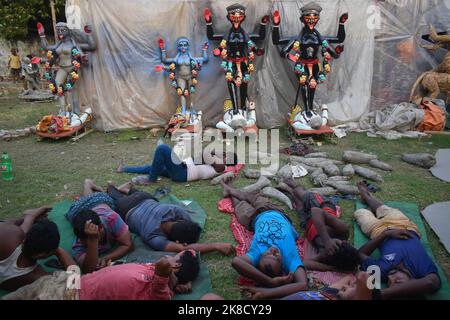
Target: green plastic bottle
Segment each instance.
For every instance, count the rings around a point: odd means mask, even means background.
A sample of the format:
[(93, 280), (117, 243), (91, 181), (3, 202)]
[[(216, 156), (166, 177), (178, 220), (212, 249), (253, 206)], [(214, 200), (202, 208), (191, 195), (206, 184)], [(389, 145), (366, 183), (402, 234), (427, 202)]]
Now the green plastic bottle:
[(4, 181), (9, 181), (13, 180), (12, 161), (10, 155), (5, 151), (3, 153), (1, 157), (1, 169), (2, 177)]

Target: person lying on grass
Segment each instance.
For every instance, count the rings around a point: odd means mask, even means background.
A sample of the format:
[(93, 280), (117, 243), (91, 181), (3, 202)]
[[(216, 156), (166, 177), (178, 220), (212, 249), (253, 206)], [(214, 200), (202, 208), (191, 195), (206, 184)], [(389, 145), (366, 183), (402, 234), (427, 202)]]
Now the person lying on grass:
[(186, 293), (192, 289), (191, 283), (198, 275), (200, 266), (197, 253), (193, 251), (184, 251), (173, 257), (165, 256), (155, 263), (141, 264), (134, 263), (109, 266), (89, 274), (81, 276), (79, 283), (79, 288), (69, 288), (66, 283), (72, 283), (73, 277), (70, 273), (59, 271), (51, 275), (42, 277), (37, 281), (3, 297), (3, 300), (128, 300), (169, 300), (177, 293)]
[(355, 272), (359, 263), (359, 255), (358, 250), (348, 243), (349, 234), (349, 230), (347, 226), (342, 220), (338, 218), (338, 208), (328, 199), (317, 193), (307, 192), (302, 186), (297, 184), (293, 179), (287, 179), (277, 188), (284, 192), (292, 199), (294, 208), (299, 217), (307, 239), (315, 248), (318, 252), (318, 255), (312, 258), (305, 259), (304, 264), (308, 270), (327, 271)]
[(156, 182), (159, 177), (166, 177), (175, 182), (186, 182), (211, 179), (223, 173), (226, 169), (226, 165), (237, 165), (237, 157), (235, 154), (229, 156), (225, 154), (217, 155), (213, 154), (210, 162), (206, 164), (195, 164), (192, 158), (181, 161), (168, 145), (162, 144), (157, 147), (154, 154), (153, 160), (151, 165), (140, 166), (136, 167), (126, 166), (120, 164), (116, 171), (119, 173), (126, 173), (145, 174), (133, 178), (132, 182), (137, 185), (147, 185)]
[[(114, 200), (107, 194), (102, 192), (102, 189), (94, 184), (92, 180), (86, 179), (84, 186), (83, 196), (72, 205), (66, 216), (72, 224), (74, 233), (77, 237), (72, 249), (72, 254), (80, 266), (83, 273), (89, 273), (103, 267), (107, 266), (112, 261), (117, 260), (126, 255), (133, 250), (133, 244), (127, 224), (122, 219), (118, 213), (114, 211)], [(116, 249), (111, 248), (117, 245)]]
[(235, 254), (235, 249), (233, 245), (229, 243), (197, 243), (200, 237), (201, 229), (197, 223), (193, 222), (191, 216), (187, 210), (177, 205), (161, 203), (150, 194), (134, 189), (131, 183), (125, 184), (117, 188), (110, 183), (108, 186), (108, 193), (114, 200), (116, 209), (122, 218), (129, 226), (131, 231), (140, 236), (143, 241), (153, 249), (158, 251), (175, 252), (180, 252), (184, 250), (191, 249), (204, 253), (215, 251), (219, 252), (224, 255)]
[(27, 210), (24, 213), (22, 218), (9, 220), (0, 222), (0, 289), (10, 291), (12, 291), (29, 284), (46, 275), (48, 275), (36, 261), (55, 255), (64, 269), (74, 263), (69, 254), (59, 247), (60, 237), (56, 224), (46, 219), (47, 213), (51, 210), (51, 206), (45, 206), (40, 208)]
[(228, 181), (221, 181), (224, 196), (232, 199), (237, 219), (245, 227), (254, 234), (251, 246), (247, 254), (243, 256), (235, 257), (232, 261), (233, 268), (241, 275), (255, 282), (259, 287), (250, 288), (258, 299), (268, 299), (284, 297), (299, 291), (307, 290), (307, 280), (305, 268), (299, 255), (296, 243), (298, 236), (289, 218), (267, 198), (258, 193), (249, 193), (241, 192), (228, 185)]
[[(355, 218), (361, 229), (371, 240), (359, 249), (362, 270), (366, 270), (374, 266), (379, 268), (381, 272), (381, 281), (388, 284), (388, 288), (375, 291), (375, 298), (384, 300), (391, 299), (403, 299), (421, 297), (426, 294), (434, 293), (440, 289), (441, 283), (436, 265), (426, 251), (420, 240), (420, 234), (416, 225), (404, 214), (398, 210), (384, 205), (372, 196), (364, 183), (360, 182), (358, 186), (361, 199), (369, 208), (357, 210), (354, 214)], [(374, 259), (369, 256), (377, 249), (381, 250), (381, 259)]]

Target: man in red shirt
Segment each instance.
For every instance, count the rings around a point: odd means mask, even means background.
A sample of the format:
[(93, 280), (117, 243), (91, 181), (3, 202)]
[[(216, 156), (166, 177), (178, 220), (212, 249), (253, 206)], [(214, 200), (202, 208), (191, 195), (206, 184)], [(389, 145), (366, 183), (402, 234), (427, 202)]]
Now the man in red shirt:
[(326, 198), (317, 193), (306, 191), (302, 186), (297, 184), (293, 179), (288, 179), (278, 188), (287, 194), (293, 201), (294, 208), (300, 219), (300, 223), (305, 232), (305, 236), (318, 252), (318, 256), (305, 258), (304, 263), (305, 267), (310, 270), (325, 271), (339, 271), (348, 272), (356, 271), (359, 261), (359, 255), (358, 250), (348, 243), (349, 234), (349, 230), (345, 222), (339, 219), (340, 213), (340, 208)]
[(199, 260), (195, 251), (187, 250), (172, 257), (168, 256), (162, 258), (155, 263), (143, 264), (123, 264), (107, 267), (86, 275), (81, 276), (79, 288), (68, 287), (68, 283), (72, 283), (71, 273), (62, 271), (56, 272), (52, 275), (43, 277), (31, 284), (3, 297), (6, 300), (60, 300), (64, 299), (89, 300), (170, 300), (175, 293), (184, 293), (191, 290), (191, 281), (197, 277), (199, 272)]

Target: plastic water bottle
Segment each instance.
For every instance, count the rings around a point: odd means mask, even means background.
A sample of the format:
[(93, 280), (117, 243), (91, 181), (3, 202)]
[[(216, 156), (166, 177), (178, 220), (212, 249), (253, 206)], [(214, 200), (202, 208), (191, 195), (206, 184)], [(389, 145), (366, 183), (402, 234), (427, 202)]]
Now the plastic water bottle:
[(9, 181), (13, 180), (12, 163), (11, 157), (9, 155), (6, 151), (2, 153), (1, 160), (1, 169), (2, 177), (4, 181)]

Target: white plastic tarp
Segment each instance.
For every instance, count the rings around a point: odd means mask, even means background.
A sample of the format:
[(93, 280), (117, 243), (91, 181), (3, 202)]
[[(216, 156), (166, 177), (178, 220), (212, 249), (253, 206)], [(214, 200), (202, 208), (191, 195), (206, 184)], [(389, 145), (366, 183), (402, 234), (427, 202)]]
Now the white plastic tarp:
[[(164, 37), (170, 57), (176, 55), (175, 42), (180, 35), (191, 38), (191, 51), (195, 57), (201, 54), (201, 47), (206, 38), (206, 30), (203, 18), (203, 9), (209, 7), (213, 12), (215, 29), (220, 33), (225, 33), (229, 28), (225, 8), (236, 1), (174, 0), (68, 0), (66, 10), (69, 23), (80, 28), (85, 24), (92, 24), (99, 49), (90, 56), (90, 65), (83, 67), (82, 79), (79, 83), (82, 103), (93, 107), (98, 121), (97, 128), (107, 130), (135, 127), (152, 127), (165, 125), (177, 106), (178, 99), (165, 74), (156, 74), (152, 69), (160, 63), (159, 58), (158, 37)], [(345, 12), (349, 13), (345, 51), (339, 60), (333, 61), (331, 73), (326, 84), (321, 85), (318, 91), (316, 102), (329, 105), (331, 121), (335, 124), (358, 120), (369, 111), (382, 108), (390, 104), (408, 101), (412, 85), (422, 72), (437, 66), (447, 51), (443, 48), (434, 53), (421, 48), (420, 44), (427, 44), (421, 37), (429, 33), (429, 23), (433, 24), (439, 32), (448, 32), (450, 28), (450, 0), (388, 0), (384, 1), (360, 0), (317, 1), (324, 9), (317, 29), (324, 35), (334, 35), (337, 31), (339, 16)], [(297, 85), (292, 63), (280, 57), (278, 48), (272, 45), (270, 26), (263, 46), (267, 53), (258, 59), (248, 95), (256, 102), (258, 125), (264, 129), (285, 125), (285, 117), (294, 101)], [(223, 101), (228, 97), (224, 75), (220, 68), (220, 60), (211, 55), (211, 60), (201, 71), (196, 99), (196, 108), (204, 112), (204, 125), (213, 125), (221, 118)], [(261, 17), (279, 9), (282, 21), (281, 26), (282, 36), (298, 35), (303, 25), (299, 22), (300, 8), (309, 1), (291, 1), (247, 0), (238, 2), (248, 7), (245, 28), (249, 33), (256, 31)], [(218, 44), (210, 43), (211, 50)]]
[[(164, 126), (175, 110), (178, 103), (177, 96), (166, 75), (155, 73), (152, 69), (160, 63), (159, 56), (158, 37), (164, 37), (170, 58), (176, 54), (175, 42), (178, 37), (185, 36), (191, 39), (191, 54), (199, 56), (206, 37), (206, 28), (203, 18), (203, 11), (207, 6), (212, 10), (215, 28), (218, 33), (226, 33), (230, 27), (225, 8), (237, 1), (151, 0), (67, 0), (66, 13), (69, 24), (78, 28), (90, 23), (97, 42), (97, 50), (90, 55), (90, 64), (83, 67), (81, 79), (79, 83), (81, 104), (93, 106), (99, 129), (108, 130), (127, 128)], [(327, 83), (319, 88), (316, 102), (328, 104), (332, 119), (338, 122), (354, 121), (369, 110), (371, 90), (375, 31), (366, 24), (372, 14), (370, 8), (375, 2), (368, 0), (344, 0), (328, 1), (317, 1), (324, 9), (317, 29), (324, 35), (336, 35), (339, 16), (345, 12), (349, 13), (345, 51), (339, 60), (335, 60)], [(286, 115), (294, 101), (297, 87), (292, 63), (280, 57), (278, 48), (272, 45), (270, 25), (265, 40), (261, 45), (266, 49), (266, 56), (258, 58), (249, 91), (250, 98), (256, 102), (258, 127), (269, 128), (286, 125)], [(214, 125), (221, 117), (224, 99), (228, 97), (226, 81), (220, 67), (220, 60), (211, 54), (210, 62), (201, 70), (196, 98), (196, 108), (203, 111), (205, 125)], [(239, 2), (247, 7), (247, 18), (243, 25), (249, 34), (258, 30), (260, 19), (267, 14), (272, 14), (275, 9), (280, 10), (282, 36), (298, 35), (302, 27), (299, 19), (301, 6), (311, 1), (291, 1), (248, 0)], [(218, 44), (210, 43), (211, 50)]]

